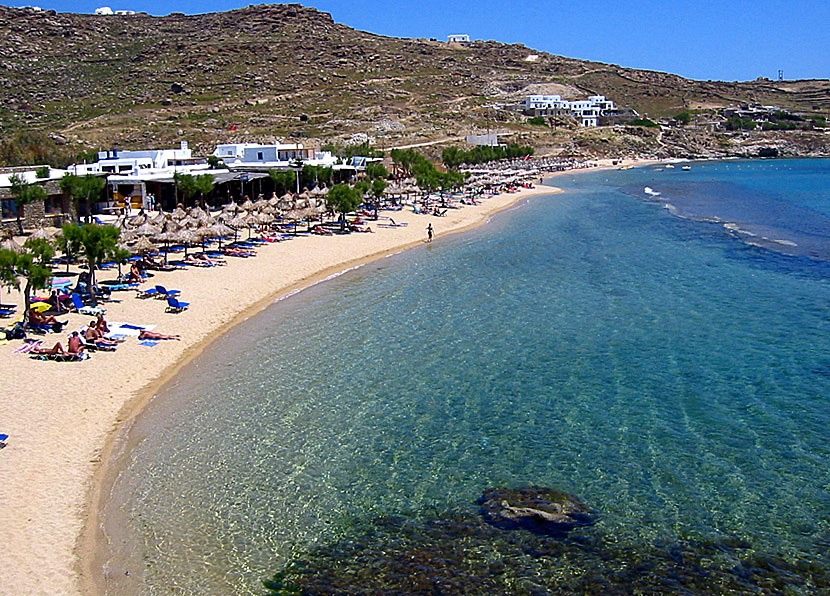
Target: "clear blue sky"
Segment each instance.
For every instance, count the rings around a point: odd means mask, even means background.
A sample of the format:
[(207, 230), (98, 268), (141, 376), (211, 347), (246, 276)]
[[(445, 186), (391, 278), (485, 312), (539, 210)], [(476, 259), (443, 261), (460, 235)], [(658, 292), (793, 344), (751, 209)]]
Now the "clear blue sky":
[[(319, 0), (304, 4), (332, 14), (335, 21), (359, 29), (390, 36), (446, 38), (447, 34), (468, 33), (472, 38), (524, 44), (532, 48), (566, 56), (674, 73), (694, 79), (749, 80), (762, 76), (775, 79), (780, 68), (786, 79), (830, 77), (830, 0), (625, 0), (615, 2), (611, 0), (498, 0), (403, 0), (386, 2), (359, 0)], [(245, 1), (196, 0), (32, 0), (31, 4), (63, 12), (93, 12), (99, 6), (140, 11), (162, 16), (174, 11), (192, 13), (223, 11), (248, 5)]]

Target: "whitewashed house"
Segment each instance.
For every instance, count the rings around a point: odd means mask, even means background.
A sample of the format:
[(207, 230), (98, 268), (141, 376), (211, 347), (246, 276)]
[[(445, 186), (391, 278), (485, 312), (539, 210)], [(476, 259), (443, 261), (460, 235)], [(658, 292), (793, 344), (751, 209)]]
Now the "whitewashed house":
[(327, 151), (317, 151), (312, 148), (307, 148), (299, 143), (258, 144), (250, 143), (218, 144), (212, 155), (221, 159), (229, 169), (289, 169), (297, 160), (301, 160), (305, 165), (332, 167), (337, 163), (337, 158)]
[(449, 35), (447, 43), (467, 43), (471, 42), (469, 34), (457, 34), (453, 35)]
[(577, 100), (573, 101), (563, 100), (560, 95), (533, 95), (527, 97), (524, 103), (526, 113), (533, 115), (557, 115), (570, 114), (584, 127), (594, 127), (598, 125), (599, 118), (606, 113), (616, 109), (614, 102), (601, 95), (590, 96), (585, 100)]
[(86, 164), (74, 164), (67, 168), (69, 173), (81, 176), (88, 174), (106, 176), (113, 200), (97, 207), (101, 210), (115, 208), (121, 203), (127, 202), (132, 206), (138, 208), (151, 208), (149, 196), (160, 200), (162, 193), (162, 185), (172, 184), (177, 173), (195, 175), (210, 173), (214, 177), (229, 173), (227, 169), (212, 170), (206, 158), (194, 157), (188, 143), (183, 141), (178, 149), (124, 150), (113, 149), (99, 152), (97, 162)]

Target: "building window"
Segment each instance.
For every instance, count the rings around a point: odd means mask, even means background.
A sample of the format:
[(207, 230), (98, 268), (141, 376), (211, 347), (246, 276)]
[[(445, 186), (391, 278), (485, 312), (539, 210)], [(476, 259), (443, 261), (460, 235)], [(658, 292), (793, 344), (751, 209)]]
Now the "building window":
[(0, 210), (2, 214), (2, 219), (11, 219), (16, 218), (17, 214), (17, 210), (16, 205), (14, 199), (3, 199), (0, 203)]
[(264, 153), (262, 152), (257, 152), (257, 160), (262, 161), (264, 160)]
[(63, 213), (62, 200), (60, 196), (52, 196), (44, 200), (44, 212), (47, 214), (58, 214)]

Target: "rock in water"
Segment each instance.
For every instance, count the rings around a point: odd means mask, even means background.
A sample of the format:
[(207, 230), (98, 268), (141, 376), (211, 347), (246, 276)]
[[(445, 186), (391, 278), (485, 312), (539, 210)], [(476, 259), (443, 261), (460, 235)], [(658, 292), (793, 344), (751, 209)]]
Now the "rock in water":
[(520, 487), (515, 489), (495, 488), (486, 490), (477, 502), (481, 507), (481, 513), (485, 521), (499, 528), (508, 530), (522, 528), (538, 534), (554, 535), (566, 533), (575, 527), (595, 524), (595, 513), (576, 497), (547, 487)]

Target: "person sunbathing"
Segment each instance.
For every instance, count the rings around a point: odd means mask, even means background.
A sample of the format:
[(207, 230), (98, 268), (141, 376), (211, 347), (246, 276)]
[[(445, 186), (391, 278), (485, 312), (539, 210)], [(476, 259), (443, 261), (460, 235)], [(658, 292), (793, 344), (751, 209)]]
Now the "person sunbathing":
[(144, 330), (139, 331), (139, 339), (158, 340), (181, 340), (181, 335), (167, 335), (150, 331)]
[(54, 355), (58, 354), (63, 355), (81, 355), (83, 352), (85, 347), (77, 331), (74, 331), (71, 336), (68, 343), (68, 350), (65, 350), (60, 342), (57, 342), (53, 347), (48, 349), (40, 348), (36, 348), (32, 350), (32, 354), (49, 355)]
[(29, 309), (28, 317), (29, 323), (33, 325), (42, 325), (46, 326), (49, 325), (62, 327), (67, 322), (61, 322), (57, 320), (55, 316), (51, 315), (47, 316), (39, 312), (33, 307)]
[(103, 334), (97, 326), (97, 321), (92, 320), (84, 333), (84, 337), (87, 342), (103, 348), (113, 348), (117, 347), (118, 342), (105, 338)]
[(53, 347), (48, 349), (44, 348), (37, 347), (32, 349), (31, 352), (32, 354), (47, 355), (52, 355), (59, 354), (63, 355), (67, 354), (60, 342), (57, 342)]
[(102, 313), (98, 314), (95, 322), (95, 326), (102, 335), (110, 331), (110, 329)]

